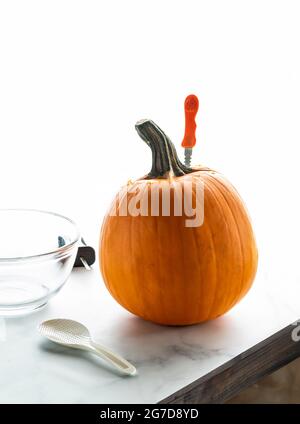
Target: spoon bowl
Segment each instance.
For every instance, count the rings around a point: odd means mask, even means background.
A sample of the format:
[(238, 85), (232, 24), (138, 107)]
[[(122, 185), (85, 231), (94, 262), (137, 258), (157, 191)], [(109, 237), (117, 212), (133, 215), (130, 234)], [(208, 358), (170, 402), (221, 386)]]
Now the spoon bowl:
[(83, 344), (89, 345), (91, 341), (91, 337), (88, 329), (82, 324), (76, 321), (67, 319), (53, 319), (44, 322), (40, 324), (39, 328), (39, 332), (53, 342), (67, 346), (75, 347), (76, 345), (80, 346)]

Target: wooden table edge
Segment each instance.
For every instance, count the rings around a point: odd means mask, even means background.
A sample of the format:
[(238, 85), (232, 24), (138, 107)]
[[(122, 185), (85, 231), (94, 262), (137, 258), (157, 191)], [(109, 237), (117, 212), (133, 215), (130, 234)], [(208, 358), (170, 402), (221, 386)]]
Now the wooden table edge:
[(300, 356), (300, 344), (292, 339), (292, 332), (296, 327), (295, 323), (291, 324), (243, 352), (227, 362), (162, 400), (157, 404), (194, 404), (217, 403), (223, 403), (239, 393), (244, 389), (252, 385), (260, 379), (282, 367)]

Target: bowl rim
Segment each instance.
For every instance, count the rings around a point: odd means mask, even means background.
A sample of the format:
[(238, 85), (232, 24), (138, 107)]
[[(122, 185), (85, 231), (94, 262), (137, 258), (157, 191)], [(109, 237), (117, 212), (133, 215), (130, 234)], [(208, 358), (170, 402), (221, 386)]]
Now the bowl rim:
[(77, 225), (73, 220), (69, 218), (64, 215), (58, 213), (40, 209), (30, 208), (0, 208), (0, 215), (2, 211), (3, 212), (31, 212), (54, 216), (62, 219), (69, 222), (73, 227), (75, 231), (75, 235), (74, 240), (56, 249), (44, 253), (32, 255), (17, 257), (0, 257), (0, 262), (24, 262), (32, 260), (43, 259), (47, 258), (48, 256), (52, 256), (56, 254), (61, 254), (67, 252), (71, 248), (77, 244), (80, 238), (80, 234), (79, 229)]

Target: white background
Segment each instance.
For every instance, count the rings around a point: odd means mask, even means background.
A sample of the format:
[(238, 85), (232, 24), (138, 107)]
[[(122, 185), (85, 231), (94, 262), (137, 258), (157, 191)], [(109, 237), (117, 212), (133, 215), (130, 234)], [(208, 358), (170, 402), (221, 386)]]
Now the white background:
[(23, 207), (47, 209), (65, 214), (77, 221), (88, 241), (96, 243), (103, 215), (113, 195), (129, 179), (144, 175), (151, 167), (151, 153), (135, 132), (134, 125), (137, 120), (146, 117), (152, 118), (167, 132), (182, 154), (180, 144), (183, 134), (183, 100), (188, 93), (196, 93), (201, 101), (198, 119), (197, 145), (194, 152), (194, 161), (222, 171), (239, 190), (247, 205), (253, 220), (264, 266), (281, 264), (288, 269), (296, 269), (299, 255), (300, 113), (300, 1), (283, 0), (219, 1), (163, 0), (94, 1), (58, 0), (47, 1), (1, 0), (0, 7), (0, 147), (1, 207)]

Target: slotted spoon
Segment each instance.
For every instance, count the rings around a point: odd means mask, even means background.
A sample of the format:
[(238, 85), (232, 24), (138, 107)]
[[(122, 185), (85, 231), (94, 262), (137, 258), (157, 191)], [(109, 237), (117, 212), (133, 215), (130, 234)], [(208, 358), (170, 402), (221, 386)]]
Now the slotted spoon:
[(134, 375), (136, 372), (136, 368), (122, 357), (105, 347), (94, 342), (91, 337), (89, 330), (82, 324), (76, 321), (65, 319), (53, 319), (51, 320), (45, 321), (39, 325), (38, 329), (41, 334), (53, 342), (76, 349), (80, 349), (92, 352), (108, 362), (121, 372), (128, 375)]

